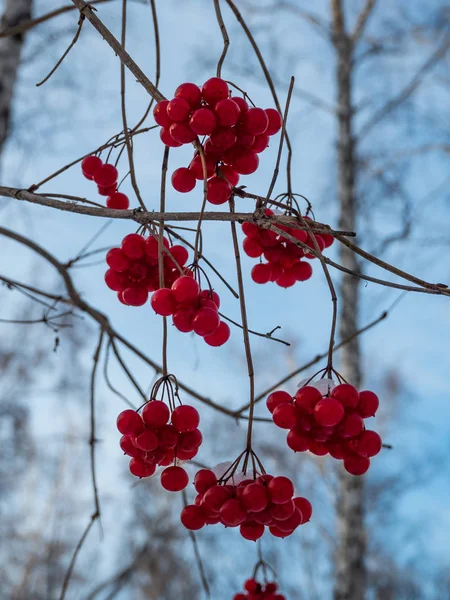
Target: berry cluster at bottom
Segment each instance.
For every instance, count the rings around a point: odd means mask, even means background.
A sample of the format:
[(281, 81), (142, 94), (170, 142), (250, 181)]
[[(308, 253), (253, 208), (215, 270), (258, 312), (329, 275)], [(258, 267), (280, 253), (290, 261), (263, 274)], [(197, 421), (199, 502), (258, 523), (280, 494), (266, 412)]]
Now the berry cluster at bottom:
[(292, 534), (297, 527), (309, 521), (312, 513), (311, 503), (304, 497), (294, 497), (294, 485), (288, 477), (263, 474), (251, 479), (245, 479), (236, 485), (219, 481), (214, 472), (203, 468), (195, 475), (194, 486), (198, 493), (193, 504), (185, 507), (181, 514), (181, 521), (187, 529), (197, 530), (206, 525), (221, 524), (227, 527), (239, 527), (241, 536), (247, 540), (256, 541), (264, 534), (266, 526), (273, 536), (283, 538)]
[(279, 593), (277, 593), (278, 587), (277, 583), (273, 582), (259, 583), (256, 579), (252, 578), (246, 581), (244, 585), (245, 593), (237, 593), (233, 598), (233, 600), (286, 600), (285, 596)]

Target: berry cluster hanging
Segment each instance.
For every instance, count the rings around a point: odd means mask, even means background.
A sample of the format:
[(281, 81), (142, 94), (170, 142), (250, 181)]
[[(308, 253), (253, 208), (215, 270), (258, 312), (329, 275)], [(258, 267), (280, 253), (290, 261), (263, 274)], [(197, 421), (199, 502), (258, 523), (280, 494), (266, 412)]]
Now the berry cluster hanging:
[[(207, 187), (207, 201), (218, 206), (225, 203), (230, 199), (232, 188), (238, 184), (240, 176), (254, 173), (260, 164), (258, 155), (269, 146), (269, 137), (275, 135), (282, 128), (282, 118), (278, 111), (272, 108), (264, 109), (250, 106), (243, 97), (231, 96), (227, 82), (220, 78), (214, 77), (205, 82), (201, 89), (193, 83), (183, 83), (178, 87), (172, 100), (163, 100), (156, 105), (153, 112), (156, 123), (162, 127), (160, 134), (161, 139), (166, 146), (175, 147), (195, 142), (201, 145), (203, 156), (197, 151), (189, 166), (176, 169), (172, 176), (172, 184), (175, 190), (184, 193), (192, 191), (195, 187), (198, 180), (204, 180), (204, 169), (206, 169)], [(205, 136), (200, 143), (197, 136)]]
[(364, 420), (375, 415), (380, 402), (374, 392), (367, 390), (359, 391), (352, 385), (345, 383), (337, 385), (327, 384), (327, 391), (323, 394), (313, 383), (299, 388), (293, 398), (289, 393), (280, 390), (271, 393), (265, 402), (274, 422), (280, 428), (290, 430), (287, 436), (287, 445), (295, 452), (309, 451), (315, 455), (322, 456), (329, 454), (334, 458), (343, 460), (344, 468), (353, 475), (362, 475), (369, 469), (370, 459), (378, 454), (382, 447), (382, 440), (376, 431), (366, 430)]

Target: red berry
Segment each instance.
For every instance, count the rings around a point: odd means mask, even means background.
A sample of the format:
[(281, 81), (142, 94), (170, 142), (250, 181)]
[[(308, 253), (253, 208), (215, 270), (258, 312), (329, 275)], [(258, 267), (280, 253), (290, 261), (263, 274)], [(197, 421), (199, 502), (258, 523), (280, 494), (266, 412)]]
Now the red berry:
[(177, 444), (179, 440), (179, 432), (171, 425), (165, 425), (159, 429), (158, 432), (159, 445), (161, 448), (168, 449), (174, 448)]
[(214, 109), (220, 125), (226, 127), (230, 127), (235, 126), (240, 116), (241, 112), (239, 105), (230, 98), (227, 98), (216, 103)]
[(267, 397), (266, 405), (268, 409), (272, 414), (276, 407), (282, 404), (291, 404), (293, 399), (287, 392), (280, 390), (273, 392)]
[(82, 172), (85, 177), (90, 180), (94, 180), (94, 177), (98, 171), (99, 171), (103, 164), (102, 160), (99, 157), (91, 155), (84, 158), (81, 164)]
[(130, 266), (130, 262), (129, 258), (125, 255), (121, 249), (117, 248), (113, 248), (109, 250), (106, 256), (106, 262), (110, 268), (117, 272), (123, 272), (127, 270)]
[(321, 425), (327, 427), (332, 427), (338, 424), (343, 418), (345, 413), (342, 404), (334, 398), (324, 398), (316, 404), (314, 411), (314, 419)]
[(289, 271), (285, 270), (276, 280), (276, 284), (279, 286), (283, 288), (287, 288), (291, 287), (295, 284), (296, 280), (295, 275)]
[(200, 291), (200, 297), (202, 300), (205, 299), (212, 300), (215, 304), (217, 308), (217, 310), (220, 306), (220, 298), (218, 294), (213, 290), (207, 289)]
[(141, 258), (145, 255), (146, 248), (145, 239), (141, 235), (137, 234), (129, 234), (123, 238), (121, 248), (122, 246), (122, 250), (127, 257), (134, 260)]
[(344, 383), (336, 386), (332, 391), (331, 396), (336, 399), (346, 408), (355, 408), (359, 401), (359, 397), (358, 390), (353, 386), (349, 384)]
[(189, 121), (189, 127), (195, 134), (200, 135), (210, 135), (216, 126), (216, 117), (213, 111), (209, 108), (199, 108), (193, 112), (191, 117)]
[(328, 449), (325, 443), (317, 441), (314, 439), (310, 439), (309, 444), (309, 451), (313, 454), (317, 456), (324, 456), (328, 453)]
[(180, 432), (186, 432), (195, 430), (198, 426), (200, 421), (200, 417), (198, 411), (192, 406), (186, 405), (179, 406), (173, 411), (171, 421), (173, 426)]
[(148, 292), (146, 288), (139, 286), (126, 288), (123, 292), (122, 297), (123, 301), (128, 305), (137, 307), (142, 306), (147, 302), (148, 298)]
[(302, 524), (308, 522), (312, 515), (312, 506), (310, 502), (306, 498), (302, 497), (294, 497), (293, 500), (295, 505), (300, 511), (302, 515)]
[[(263, 524), (258, 523), (254, 521), (250, 521), (240, 524), (240, 533), (243, 538), (250, 541), (256, 541), (261, 538), (264, 533), (265, 528)], [(247, 599), (247, 596), (243, 596), (243, 600)]]
[(302, 524), (303, 520), (303, 515), (299, 509), (295, 508), (292, 514), (287, 518), (283, 520), (278, 520), (276, 521), (278, 529), (285, 532), (285, 533), (289, 534), (295, 530), (298, 526)]
[(287, 435), (287, 445), (295, 452), (303, 452), (309, 450), (309, 439), (302, 432), (295, 429), (291, 429)]
[(200, 507), (193, 505), (187, 505), (182, 511), (180, 517), (182, 523), (186, 529), (195, 531), (201, 529), (205, 524), (205, 516), (203, 511)]
[(142, 460), (142, 458), (136, 457), (130, 460), (129, 467), (130, 472), (135, 476), (140, 478), (152, 476), (156, 470), (156, 466)]
[(261, 244), (258, 240), (254, 238), (246, 237), (243, 241), (243, 248), (245, 253), (249, 256), (253, 258), (260, 257), (263, 252), (263, 248)]
[(374, 431), (368, 430), (364, 430), (355, 441), (354, 447), (356, 452), (359, 456), (366, 457), (370, 458), (377, 455), (381, 451), (382, 445), (382, 441), (380, 436)]
[(143, 451), (152, 451), (156, 449), (159, 445), (159, 441), (157, 436), (152, 430), (146, 429), (135, 438), (135, 442), (136, 447)]
[[(189, 169), (194, 177), (198, 180), (204, 180), (203, 168), (200, 155), (196, 155), (192, 161), (189, 167)], [(207, 179), (214, 175), (215, 171), (216, 163), (209, 158), (205, 157), (206, 167), (206, 175)]]
[(254, 266), (251, 271), (251, 277), (254, 282), (258, 284), (264, 284), (270, 282), (271, 273), (272, 269), (270, 263), (261, 263)]
[(174, 123), (169, 127), (170, 134), (175, 141), (181, 144), (186, 144), (191, 143), (196, 140), (197, 136), (190, 128), (186, 123)]
[(255, 141), (254, 142), (251, 146), (250, 148), (253, 152), (258, 153), (260, 153), (264, 151), (269, 145), (269, 138), (267, 134), (263, 134), (255, 137)]
[(305, 412), (309, 414), (313, 412), (315, 405), (322, 399), (322, 395), (318, 389), (312, 386), (304, 386), (297, 391), (295, 395), (296, 405), (300, 408)]
[(217, 330), (220, 324), (220, 317), (215, 309), (206, 307), (199, 309), (196, 313), (193, 319), (192, 323), (194, 332), (202, 337), (207, 336), (214, 334)]
[(168, 103), (167, 108), (167, 114), (173, 122), (183, 122), (187, 120), (191, 111), (191, 108), (186, 100), (182, 98), (174, 98)]
[(269, 482), (268, 487), (272, 502), (275, 504), (282, 504), (289, 501), (293, 497), (294, 493), (294, 487), (292, 482), (289, 478), (282, 476), (278, 476), (280, 477), (275, 477)]
[(241, 147), (249, 148), (254, 144), (255, 140), (255, 136), (249, 133), (244, 132), (239, 130), (238, 132), (237, 130), (237, 140), (236, 144)]
[(240, 180), (239, 174), (235, 171), (231, 167), (226, 165), (222, 165), (220, 168), (220, 173), (231, 186), (236, 187), (239, 182), (239, 178)]
[(174, 96), (179, 98), (183, 98), (192, 108), (197, 108), (201, 104), (202, 94), (200, 88), (194, 83), (187, 82), (180, 85), (176, 90)]
[(260, 108), (250, 108), (244, 115), (242, 119), (243, 128), (247, 132), (253, 135), (260, 135), (265, 133), (268, 127), (269, 123), (269, 118), (264, 109)]
[(241, 227), (243, 232), (246, 236), (258, 239), (260, 238), (260, 234), (261, 230), (256, 224), (248, 222), (244, 222)]
[(346, 454), (344, 448), (343, 443), (338, 441), (327, 441), (326, 446), (330, 455), (331, 456), (336, 459), (340, 460), (344, 458), (345, 454)]
[(153, 112), (154, 118), (157, 124), (163, 127), (169, 129), (172, 123), (172, 119), (167, 115), (167, 109), (169, 102), (168, 100), (163, 100), (155, 105)]
[(269, 108), (265, 110), (268, 120), (268, 126), (266, 131), (266, 135), (271, 136), (276, 134), (282, 127), (282, 118), (280, 114), (277, 110), (272, 108)]
[(230, 329), (227, 323), (221, 321), (217, 329), (212, 334), (204, 336), (204, 341), (209, 345), (213, 347), (218, 347), (222, 345), (227, 342), (230, 337)]
[(120, 440), (119, 444), (124, 453), (132, 457), (137, 457), (141, 455), (141, 451), (135, 446), (134, 441), (134, 435), (123, 435)]
[(177, 303), (191, 303), (198, 299), (200, 291), (199, 285), (196, 280), (191, 277), (187, 276), (183, 276), (176, 279), (171, 288), (174, 298)]
[(160, 131), (160, 138), (161, 140), (166, 146), (171, 147), (179, 147), (182, 145), (181, 143), (176, 141), (172, 136), (169, 129), (163, 128)]
[(125, 275), (123, 273), (119, 273), (112, 269), (108, 269), (106, 272), (104, 277), (106, 285), (113, 291), (121, 292), (128, 287), (129, 283), (129, 278)]
[(108, 164), (104, 164), (99, 168), (97, 169), (94, 175), (94, 180), (98, 185), (102, 187), (107, 188), (117, 183), (118, 177), (118, 171), (114, 165)]
[(140, 415), (134, 411), (130, 409), (120, 412), (117, 418), (117, 430), (124, 435), (131, 435), (136, 436), (144, 430), (144, 424), (142, 419)]
[(347, 455), (344, 459), (344, 468), (351, 474), (357, 476), (363, 475), (369, 469), (370, 463), (370, 459), (365, 457), (359, 456), (355, 454)]
[(364, 427), (364, 423), (362, 417), (358, 413), (354, 412), (346, 415), (340, 424), (337, 430), (338, 435), (344, 438), (352, 438), (358, 435), (363, 431)]
[(98, 194), (102, 196), (106, 196), (106, 197), (116, 193), (117, 189), (117, 183), (112, 184), (114, 185), (108, 186), (98, 186)]
[(258, 155), (254, 153), (251, 149), (243, 148), (235, 154), (232, 161), (232, 165), (236, 172), (240, 174), (247, 175), (254, 173), (257, 169), (259, 164), (259, 160)]
[(246, 113), (247, 112), (249, 108), (248, 104), (244, 98), (240, 97), (234, 97), (234, 96), (230, 98), (238, 105), (242, 114)]
[(111, 195), (107, 197), (106, 204), (107, 207), (113, 209), (125, 210), (129, 208), (129, 201), (128, 196), (120, 192), (116, 192)]
[(296, 415), (294, 406), (291, 404), (284, 403), (279, 405), (273, 410), (272, 417), (275, 424), (279, 427), (285, 429), (291, 429), (295, 427), (296, 423)]
[(184, 452), (191, 452), (198, 449), (202, 443), (203, 439), (201, 432), (197, 428), (192, 431), (186, 432), (181, 434), (178, 445), (178, 449)]
[(207, 189), (207, 200), (212, 204), (216, 205), (220, 205), (225, 203), (229, 200), (231, 193), (231, 188), (229, 184), (223, 179), (214, 175), (208, 182)]
[(210, 140), (213, 145), (219, 150), (224, 151), (230, 148), (235, 144), (237, 139), (235, 131), (230, 127), (218, 127), (211, 133)]
[(244, 487), (241, 498), (242, 503), (248, 511), (254, 512), (258, 512), (266, 508), (270, 500), (269, 494), (265, 488), (257, 483), (250, 483)]
[(272, 517), (278, 521), (282, 521), (288, 519), (292, 516), (295, 511), (296, 507), (292, 499), (282, 504), (275, 504), (271, 506), (271, 511)]
[(186, 193), (191, 191), (195, 188), (196, 180), (194, 176), (188, 168), (182, 167), (175, 170), (172, 175), (171, 181), (173, 186), (175, 190), (182, 193)]
[(205, 493), (203, 499), (203, 504), (211, 510), (215, 512), (219, 512), (221, 507), (231, 496), (232, 492), (227, 488), (223, 486), (215, 485), (217, 486), (210, 487)]
[(310, 264), (304, 261), (299, 261), (294, 264), (291, 270), (292, 275), (296, 278), (297, 281), (306, 281), (312, 276), (313, 270)]
[(205, 82), (202, 88), (202, 94), (203, 98), (206, 102), (212, 106), (214, 106), (221, 100), (228, 98), (229, 94), (229, 89), (227, 83), (222, 79), (214, 77)]
[(247, 514), (246, 510), (242, 506), (238, 499), (229, 499), (221, 506), (220, 511), (220, 519), (222, 523), (226, 526), (231, 527), (235, 527), (241, 524), (246, 520)]
[(165, 288), (161, 288), (153, 293), (151, 300), (151, 305), (154, 311), (158, 314), (162, 316), (167, 316), (171, 315), (175, 312), (176, 308), (176, 302), (171, 289)]
[(189, 482), (189, 478), (187, 473), (182, 467), (176, 466), (171, 466), (164, 469), (161, 474), (161, 483), (162, 487), (168, 491), (173, 492), (177, 492), (182, 490), (186, 488)]
[(196, 312), (194, 308), (188, 307), (183, 309), (179, 309), (173, 314), (172, 319), (173, 324), (179, 331), (187, 333), (193, 331), (193, 327), (192, 322)]
[(187, 249), (180, 245), (176, 245), (171, 247), (168, 257), (164, 256), (170, 265), (176, 266), (174, 260), (179, 265), (177, 266), (183, 267), (186, 263), (189, 257)]
[(357, 409), (362, 418), (366, 418), (374, 416), (379, 406), (379, 400), (377, 395), (373, 392), (368, 390), (364, 390), (359, 393), (359, 404)]
[(156, 429), (162, 427), (167, 424), (170, 416), (170, 412), (168, 407), (164, 402), (157, 400), (152, 400), (144, 406), (142, 413), (142, 417), (144, 421), (147, 426), (152, 427)]
[(251, 594), (259, 593), (261, 590), (261, 585), (253, 578), (251, 578), (244, 583), (244, 589), (250, 593)]
[(269, 526), (269, 530), (271, 534), (275, 537), (284, 538), (289, 536), (293, 531), (288, 532), (282, 531), (279, 527), (275, 526)]
[(196, 490), (199, 494), (203, 494), (209, 489), (217, 484), (217, 478), (214, 472), (208, 469), (200, 469), (196, 474), (194, 478), (194, 486)]

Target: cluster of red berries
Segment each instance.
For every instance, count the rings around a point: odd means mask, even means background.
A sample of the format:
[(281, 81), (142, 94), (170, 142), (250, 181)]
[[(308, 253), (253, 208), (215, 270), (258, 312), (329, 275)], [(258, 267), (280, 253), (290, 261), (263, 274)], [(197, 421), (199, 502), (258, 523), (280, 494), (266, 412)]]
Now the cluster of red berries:
[(163, 316), (172, 316), (173, 325), (181, 332), (193, 332), (202, 337), (208, 345), (216, 347), (223, 345), (230, 338), (230, 329), (226, 322), (222, 321), (218, 312), (220, 304), (220, 298), (217, 293), (209, 289), (201, 290), (199, 284), (193, 277), (193, 273), (189, 270), (189, 274), (177, 278), (170, 288), (166, 287), (159, 289), (152, 295), (151, 304), (156, 313)]
[(106, 207), (114, 209), (129, 209), (129, 200), (127, 196), (117, 190), (117, 183), (119, 174), (117, 168), (113, 165), (108, 163), (104, 163), (100, 158), (94, 155), (91, 155), (84, 158), (81, 165), (83, 175), (89, 180), (93, 180), (97, 185), (99, 195), (107, 196), (106, 203)]
[(182, 467), (176, 464), (177, 460), (190, 460), (196, 455), (202, 442), (202, 435), (198, 427), (200, 420), (198, 411), (190, 405), (180, 405), (171, 412), (169, 408), (163, 401), (151, 399), (143, 408), (142, 415), (132, 410), (126, 410), (120, 413), (117, 419), (117, 428), (122, 435), (120, 442), (120, 446), (124, 453), (130, 457), (129, 470), (135, 476), (141, 478), (153, 475), (158, 465), (166, 467), (161, 473), (161, 486), (169, 491), (174, 492), (180, 491), (188, 485), (189, 479), (188, 475)]
[(265, 584), (261, 584), (252, 578), (245, 582), (244, 587), (245, 593), (237, 593), (232, 600), (286, 600), (284, 595), (277, 593), (278, 585), (274, 582), (266, 582)]
[(181, 514), (181, 522), (187, 529), (198, 530), (204, 526), (220, 523), (227, 527), (240, 527), (240, 535), (247, 540), (256, 541), (263, 535), (266, 525), (273, 536), (283, 538), (291, 535), (298, 526), (309, 521), (312, 513), (311, 503), (304, 497), (294, 497), (294, 486), (289, 478), (282, 476), (276, 477), (266, 474), (258, 476), (254, 479), (244, 479), (239, 484), (221, 482), (212, 470), (202, 469), (195, 475), (194, 486), (198, 493), (193, 504), (185, 507)]
[[(236, 96), (230, 97), (230, 91), (227, 83), (222, 79), (215, 77), (205, 82), (201, 89), (193, 83), (183, 83), (178, 87), (172, 100), (161, 101), (155, 106), (154, 113), (155, 122), (162, 127), (160, 134), (162, 142), (171, 148), (194, 142), (198, 136), (208, 136), (202, 143), (205, 160), (206, 176), (208, 180), (207, 198), (210, 203), (217, 205), (224, 204), (229, 199), (232, 188), (238, 184), (239, 176), (254, 173), (260, 164), (258, 154), (268, 147), (269, 137), (276, 134), (282, 128), (282, 118), (277, 110), (250, 107), (244, 98)], [(184, 167), (175, 170), (172, 176), (172, 185), (177, 191), (185, 193), (193, 190), (197, 181), (205, 178), (200, 154), (196, 153), (188, 168)]]
[[(308, 280), (312, 275), (313, 270), (310, 264), (302, 259), (314, 259), (315, 255), (307, 252), (290, 241), (273, 231), (259, 227), (255, 223), (245, 222), (242, 226), (242, 230), (245, 235), (243, 246), (244, 251), (250, 258), (257, 258), (264, 256), (267, 262), (262, 262), (254, 266), (251, 272), (251, 276), (254, 282), (260, 284), (275, 282), (281, 287), (287, 288), (293, 286), (296, 282)], [(313, 240), (307, 231), (279, 225), (278, 227), (298, 240), (304, 243), (311, 248), (315, 248)], [(313, 234), (321, 251), (330, 246), (334, 240), (333, 236), (326, 234)], [(266, 209), (266, 215), (271, 216), (275, 213), (270, 209)], [(309, 219), (305, 215), (304, 219)]]
[(343, 459), (344, 468), (353, 475), (363, 475), (370, 467), (370, 458), (378, 454), (382, 447), (382, 441), (377, 432), (365, 429), (364, 419), (374, 416), (379, 406), (379, 399), (373, 391), (365, 390), (360, 392), (352, 385), (344, 383), (336, 386), (325, 394), (312, 385), (301, 387), (292, 398), (286, 391), (275, 391), (268, 396), (266, 403), (274, 422), (278, 427), (290, 430), (287, 436), (287, 444), (295, 452), (309, 451), (318, 456), (329, 454), (336, 459)]
[[(134, 306), (142, 306), (147, 302), (149, 293), (159, 289), (159, 271), (158, 266), (159, 240), (157, 236), (151, 235), (147, 238), (137, 234), (129, 234), (123, 238), (121, 248), (113, 248), (107, 252), (106, 261), (109, 267), (105, 274), (105, 282), (110, 289), (117, 292), (118, 298), (123, 304)], [(180, 271), (188, 261), (188, 252), (182, 245), (172, 245), (164, 236), (163, 244), (168, 251), (162, 253), (165, 284), (171, 285), (180, 277)]]

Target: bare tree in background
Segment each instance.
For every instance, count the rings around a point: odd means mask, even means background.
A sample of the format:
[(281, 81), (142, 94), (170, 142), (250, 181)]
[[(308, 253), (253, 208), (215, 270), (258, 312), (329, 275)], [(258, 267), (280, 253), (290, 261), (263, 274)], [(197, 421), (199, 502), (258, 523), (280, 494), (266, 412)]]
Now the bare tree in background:
[[(13, 97), (21, 56), (24, 40), (24, 33), (18, 33), (14, 35), (0, 38), (0, 156), (8, 135), (11, 116)], [(32, 7), (33, 3), (32, 0), (6, 0), (3, 14), (0, 20), (0, 31), (15, 28), (31, 18)]]

